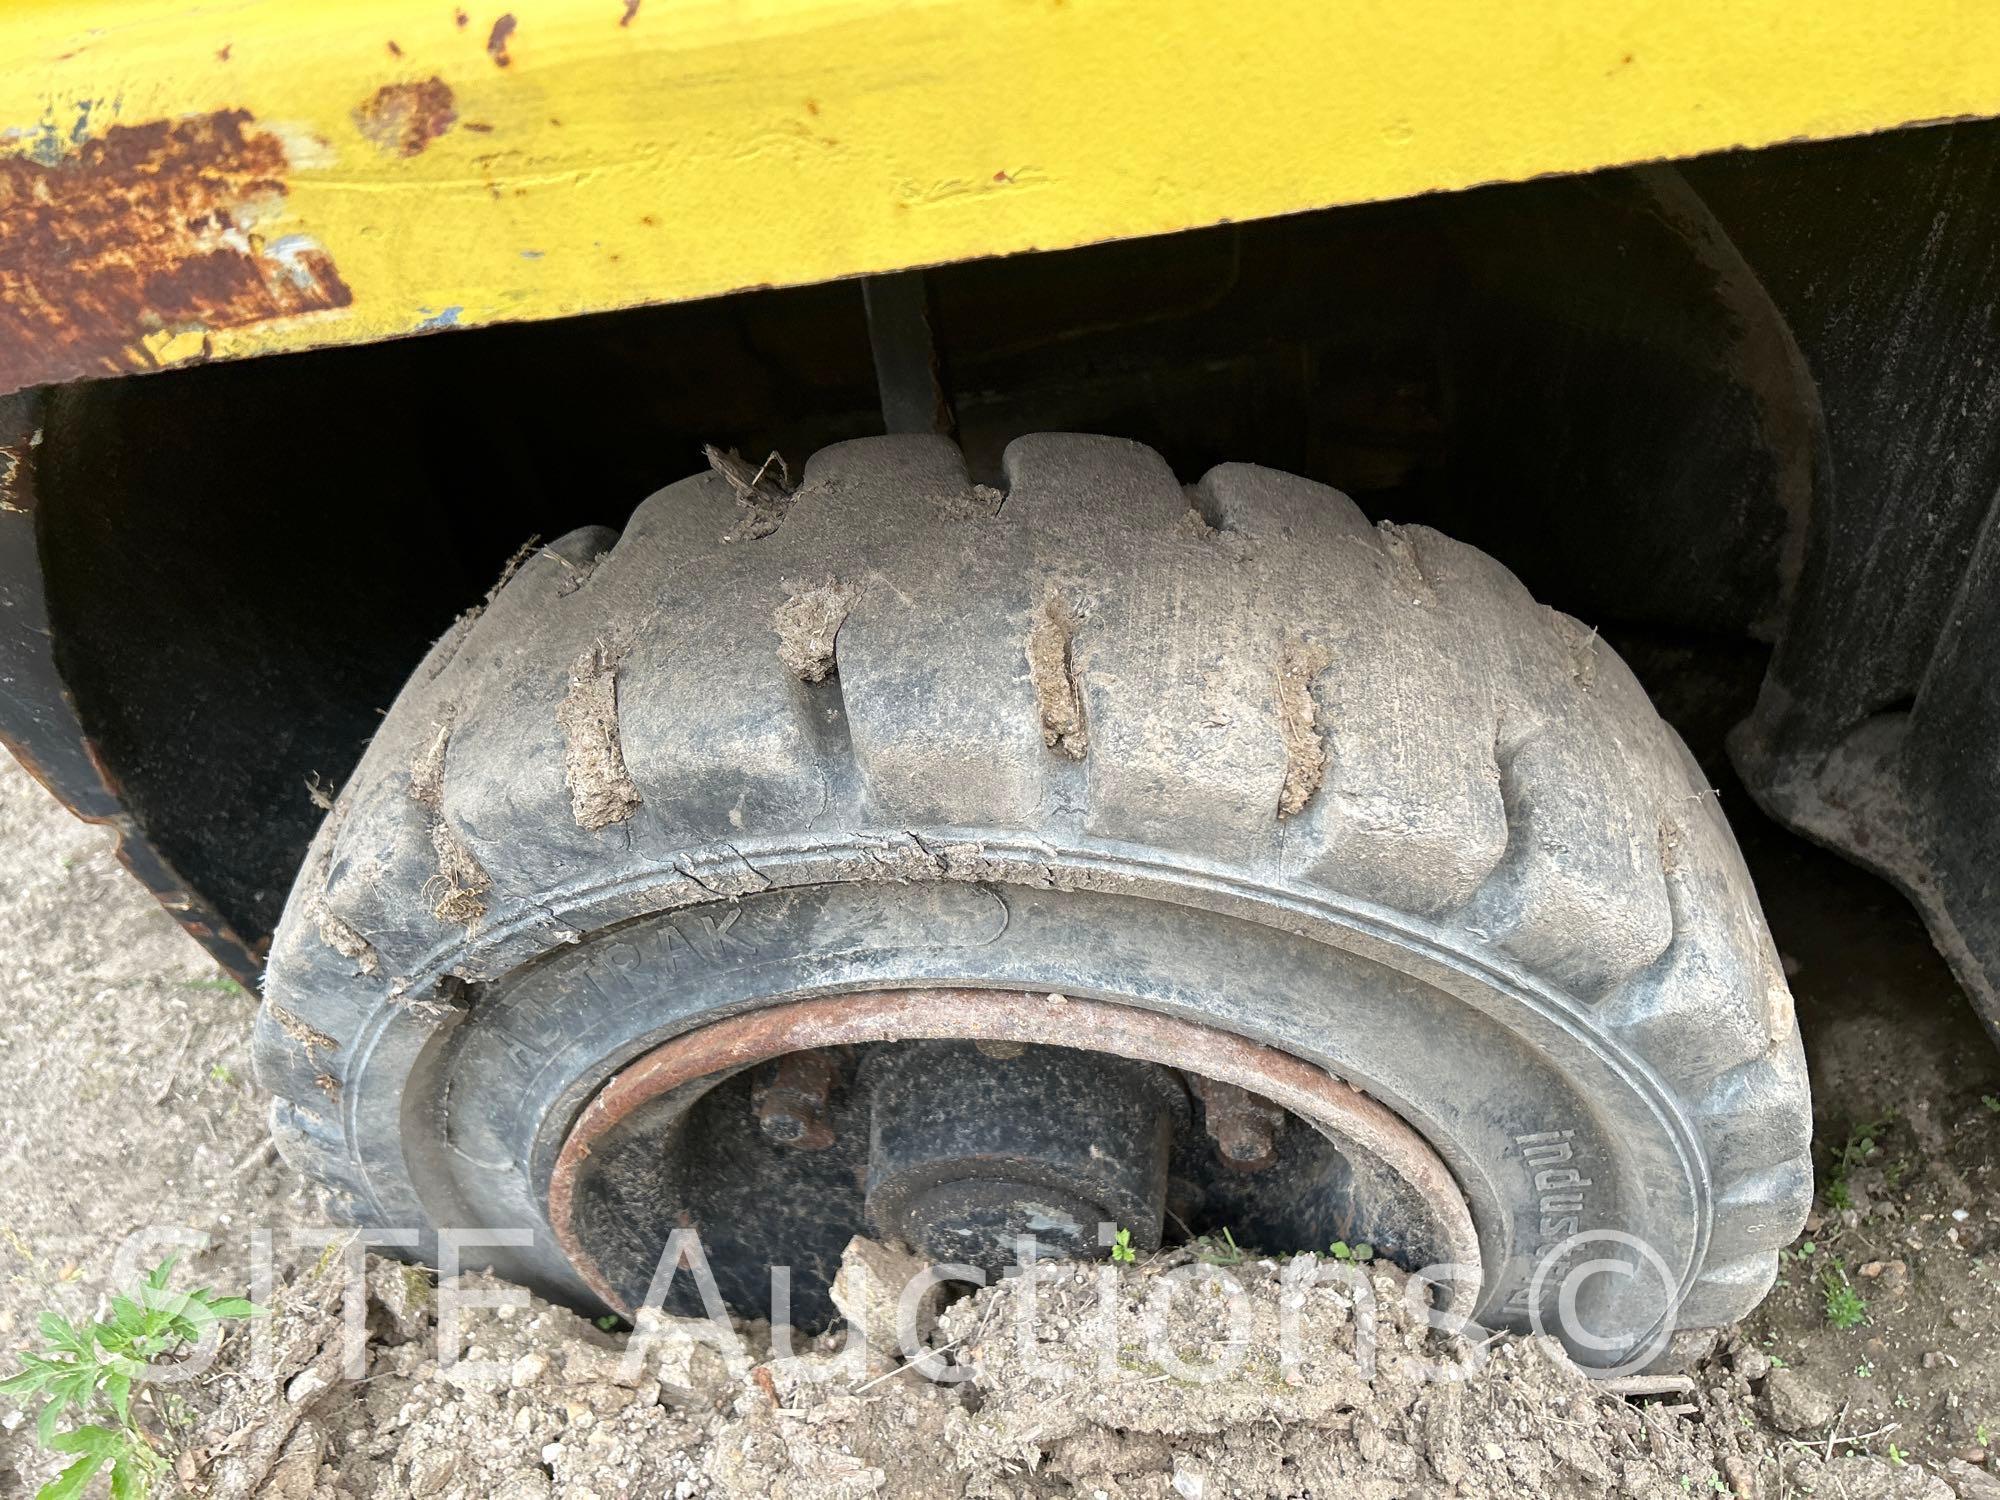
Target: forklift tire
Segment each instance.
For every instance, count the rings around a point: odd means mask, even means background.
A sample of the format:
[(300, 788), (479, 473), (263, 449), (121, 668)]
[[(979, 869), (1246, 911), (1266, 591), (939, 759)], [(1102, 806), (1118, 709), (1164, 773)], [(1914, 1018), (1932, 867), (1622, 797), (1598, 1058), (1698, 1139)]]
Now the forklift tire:
[(1491, 557), (1422, 527), (1370, 524), (1342, 493), (1280, 472), (1226, 464), (1185, 488), (1152, 450), (1118, 438), (1039, 434), (1006, 449), (1004, 492), (974, 484), (946, 439), (866, 438), (816, 454), (796, 488), (731, 456), (647, 499), (623, 531), (580, 529), (528, 556), (427, 655), (316, 836), (273, 946), (255, 1049), (280, 1148), (346, 1222), (406, 1233), (400, 1252), (429, 1260), (443, 1228), (518, 1232), (473, 1259), (577, 1306), (608, 1300), (550, 1216), (580, 1125), (656, 1048), (766, 1007), (881, 993), (1051, 995), (1050, 1050), (1090, 1045), (1062, 1019), (1061, 998), (1102, 1001), (1220, 1033), (1339, 1079), (1440, 1161), (1477, 1237), (1479, 1322), (1537, 1328), (1566, 1280), (1608, 1255), (1631, 1263), (1583, 1295), (1597, 1331), (1553, 1329), (1600, 1366), (1746, 1314), (1763, 1296), (1812, 1199), (1807, 1081), (1789, 990), (1718, 797), (1622, 661), (1587, 627), (1538, 603)]

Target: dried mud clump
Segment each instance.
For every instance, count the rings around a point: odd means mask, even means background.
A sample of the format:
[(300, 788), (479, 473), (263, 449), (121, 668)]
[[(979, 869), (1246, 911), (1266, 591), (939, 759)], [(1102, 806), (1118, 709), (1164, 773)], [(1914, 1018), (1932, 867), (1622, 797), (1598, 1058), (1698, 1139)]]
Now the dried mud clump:
[(558, 710), (557, 719), (565, 740), (564, 773), (576, 824), (589, 831), (598, 831), (629, 819), (641, 805), (641, 796), (629, 773), (620, 742), (617, 693), (618, 653), (600, 642), (587, 649), (570, 668), (568, 692)]
[(836, 640), (839, 632), (861, 591), (859, 584), (828, 579), (790, 595), (776, 611), (773, 627), (778, 637), (778, 654), (785, 667), (805, 683), (823, 682), (836, 669)]
[(1082, 618), (1055, 586), (1051, 586), (1034, 616), (1027, 647), (1031, 680), (1037, 697), (1045, 744), (1076, 761), (1084, 758), (1088, 744), (1080, 684), (1074, 658), (1074, 639)]
[(411, 768), (409, 796), (428, 813), (430, 838), (439, 871), (426, 886), (426, 893), (434, 900), (433, 913), (439, 920), (469, 926), (479, 921), (488, 911), (483, 895), (491, 889), (491, 878), (443, 815), (444, 771), (451, 733), (451, 721), (446, 717), (416, 755)]
[(1323, 782), (1328, 756), (1324, 733), (1317, 724), (1317, 710), (1311, 689), (1315, 680), (1332, 662), (1332, 652), (1325, 646), (1294, 637), (1284, 643), (1276, 674), (1276, 692), (1279, 722), (1286, 760), (1286, 770), (1280, 790), (1277, 813), (1281, 819), (1302, 811)]

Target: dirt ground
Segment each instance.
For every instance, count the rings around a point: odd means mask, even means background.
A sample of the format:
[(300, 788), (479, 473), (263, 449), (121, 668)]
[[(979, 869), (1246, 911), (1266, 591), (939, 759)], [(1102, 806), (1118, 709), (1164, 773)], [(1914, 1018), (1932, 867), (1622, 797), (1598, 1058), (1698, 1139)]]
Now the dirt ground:
[[(1393, 1271), (1371, 1270), (1378, 1348), (1371, 1373), (1359, 1362), (1368, 1295), (1351, 1283), (1315, 1286), (1312, 1259), (1208, 1265), (1181, 1251), (1118, 1269), (1066, 1269), (1036, 1291), (1038, 1341), (1023, 1345), (1017, 1314), (1028, 1291), (1014, 1282), (946, 1308), (929, 1342), (971, 1379), (944, 1386), (880, 1360), (855, 1365), (820, 1347), (786, 1358), (750, 1327), (737, 1364), (696, 1336), (706, 1325), (649, 1324), (635, 1369), (630, 1342), (543, 1303), (471, 1310), (441, 1339), (430, 1279), (399, 1266), (374, 1267), (360, 1379), (341, 1368), (338, 1261), (288, 1255), (266, 1342), (238, 1334), (174, 1416), (181, 1475), (190, 1492), (294, 1497), (833, 1496), (1125, 1497), (1691, 1494), (2000, 1497), (2000, 1179), (2000, 1060), (1901, 899), (1881, 884), (1761, 822), (1718, 768), (1794, 982), (1816, 1080), (1822, 1200), (1772, 1299), (1696, 1371), (1693, 1388), (1633, 1397), (1588, 1381), (1547, 1344), (1503, 1338), (1483, 1347), (1431, 1333), (1405, 1306)], [(186, 1227), (213, 1238), (188, 1264), (200, 1278), (233, 1293), (250, 1285), (253, 1230), (316, 1226), (311, 1200), (271, 1156), (244, 1052), (249, 1005), (114, 862), (106, 834), (73, 821), (10, 763), (0, 760), (0, 1262), (0, 1345), (29, 1348), (44, 1307), (86, 1317), (168, 1243), (118, 1246), (146, 1226)], [(30, 1494), (54, 1472), (22, 1410), (0, 1397), (0, 1497)], [(1287, 1369), (1272, 1353), (1279, 1316), (1298, 1319), (1303, 1364)], [(1829, 1287), (1855, 1291), (1860, 1322), (1843, 1329), (1829, 1319)], [(1234, 1342), (1251, 1352), (1228, 1380), (1199, 1375)], [(848, 1282), (863, 1324), (875, 1323), (858, 1267)]]

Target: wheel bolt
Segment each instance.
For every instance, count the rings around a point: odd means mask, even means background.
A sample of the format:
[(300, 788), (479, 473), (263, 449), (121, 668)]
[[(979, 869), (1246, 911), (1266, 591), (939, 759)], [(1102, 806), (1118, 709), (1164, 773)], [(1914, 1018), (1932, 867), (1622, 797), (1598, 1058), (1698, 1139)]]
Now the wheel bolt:
[(1248, 1173), (1260, 1172), (1276, 1160), (1278, 1134), (1285, 1117), (1283, 1109), (1236, 1086), (1190, 1075), (1191, 1090), (1203, 1101), (1206, 1129), (1224, 1163), (1232, 1169)]
[(752, 1107), (764, 1137), (771, 1142), (806, 1151), (820, 1151), (832, 1145), (836, 1136), (826, 1117), (827, 1104), (837, 1076), (832, 1060), (822, 1052), (798, 1052), (782, 1057), (752, 1090)]

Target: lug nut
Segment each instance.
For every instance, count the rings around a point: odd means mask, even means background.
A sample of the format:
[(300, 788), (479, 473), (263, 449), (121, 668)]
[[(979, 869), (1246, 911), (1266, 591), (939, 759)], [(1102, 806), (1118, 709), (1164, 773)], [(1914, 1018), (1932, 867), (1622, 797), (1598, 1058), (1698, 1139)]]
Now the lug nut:
[(834, 1143), (835, 1133), (826, 1119), (827, 1104), (837, 1076), (832, 1060), (823, 1052), (790, 1053), (776, 1062), (752, 1092), (752, 1107), (765, 1139), (803, 1151), (822, 1151)]
[(1222, 1161), (1230, 1168), (1247, 1173), (1261, 1172), (1277, 1159), (1277, 1137), (1286, 1116), (1282, 1108), (1235, 1086), (1190, 1074), (1190, 1088), (1203, 1102), (1206, 1131), (1215, 1143)]

